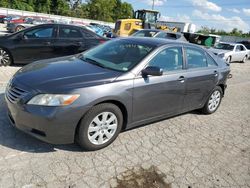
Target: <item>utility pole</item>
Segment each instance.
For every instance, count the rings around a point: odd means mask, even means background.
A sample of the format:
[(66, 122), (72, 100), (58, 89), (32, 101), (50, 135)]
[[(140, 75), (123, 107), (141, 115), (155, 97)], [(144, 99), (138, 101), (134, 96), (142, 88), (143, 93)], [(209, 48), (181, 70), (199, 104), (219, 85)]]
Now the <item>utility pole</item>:
[(153, 0), (152, 6), (152, 10), (154, 10), (155, 0)]

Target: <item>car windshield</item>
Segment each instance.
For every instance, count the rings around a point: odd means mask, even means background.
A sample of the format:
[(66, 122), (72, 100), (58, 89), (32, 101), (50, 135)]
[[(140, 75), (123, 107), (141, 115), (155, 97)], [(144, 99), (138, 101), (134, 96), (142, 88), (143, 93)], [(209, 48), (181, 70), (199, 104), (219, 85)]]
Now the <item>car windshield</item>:
[(104, 44), (90, 50), (84, 53), (79, 58), (89, 63), (94, 64), (101, 67), (106, 68), (113, 70), (122, 72), (126, 72), (130, 70), (139, 63), (143, 59), (153, 50), (154, 50), (155, 46), (148, 44), (139, 44), (135, 42), (131, 41), (120, 40), (116, 40), (112, 41), (109, 41)]
[(230, 44), (220, 43), (217, 44), (217, 46), (216, 44), (214, 48), (218, 49), (229, 50), (233, 50), (234, 48), (234, 46)]
[(141, 30), (143, 31), (139, 31), (133, 34), (132, 36), (137, 37), (154, 37), (158, 32), (159, 34), (159, 31), (155, 31), (145, 30)]

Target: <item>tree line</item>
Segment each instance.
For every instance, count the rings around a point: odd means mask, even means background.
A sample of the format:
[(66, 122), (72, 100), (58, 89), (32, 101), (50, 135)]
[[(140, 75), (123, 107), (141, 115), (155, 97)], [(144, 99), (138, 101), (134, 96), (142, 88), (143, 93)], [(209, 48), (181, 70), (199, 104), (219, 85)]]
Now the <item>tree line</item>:
[[(38, 12), (43, 13), (60, 15), (64, 16), (68, 16), (98, 20), (110, 22), (114, 22), (118, 19), (131, 18), (133, 17), (133, 9), (132, 5), (128, 3), (121, 0), (85, 0), (84, 2), (81, 0), (0, 0), (0, 7), (4, 7), (9, 8), (21, 10)], [(250, 33), (244, 33), (236, 28), (229, 32), (222, 30), (218, 30), (204, 26), (197, 32), (206, 34), (227, 35), (245, 37), (250, 37)]]
[(88, 0), (84, 2), (80, 0), (0, 0), (0, 7), (10, 8), (15, 9), (27, 11), (31, 11), (43, 13), (60, 15), (65, 16), (69, 16), (81, 18), (85, 18), (98, 20), (110, 22), (114, 22), (118, 19), (128, 18), (132, 18), (133, 14), (133, 9), (132, 5), (126, 2), (122, 2), (121, 0)]
[(238, 28), (233, 28), (232, 30), (228, 32), (224, 30), (218, 30), (214, 28), (210, 28), (206, 26), (202, 26), (200, 30), (196, 32), (206, 34), (212, 34), (226, 36), (230, 36), (245, 37), (250, 37), (250, 31), (247, 33), (243, 33), (243, 31), (241, 30), (236, 29)]

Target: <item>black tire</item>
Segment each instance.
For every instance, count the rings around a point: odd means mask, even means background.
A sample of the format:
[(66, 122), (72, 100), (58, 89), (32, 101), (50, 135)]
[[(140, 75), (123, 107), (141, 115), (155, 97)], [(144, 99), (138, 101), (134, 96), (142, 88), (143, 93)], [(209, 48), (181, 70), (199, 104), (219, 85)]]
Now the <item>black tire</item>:
[(5, 49), (0, 47), (0, 55), (1, 57), (0, 62), (0, 66), (10, 66), (13, 62), (12, 56), (11, 55), (8, 50)]
[[(116, 139), (122, 128), (123, 122), (123, 115), (119, 107), (113, 104), (109, 103), (102, 103), (91, 108), (84, 116), (80, 123), (76, 136), (76, 141), (82, 148), (83, 149), (88, 151), (92, 151), (104, 148), (110, 144)], [(114, 134), (106, 143), (98, 145), (94, 144), (89, 140), (88, 135), (88, 130), (91, 123), (94, 119), (97, 116), (104, 112), (110, 112), (114, 114), (116, 116), (117, 120), (117, 128)]]
[[(201, 109), (202, 113), (207, 114), (211, 114), (215, 112), (216, 112), (220, 105), (222, 100), (223, 94), (222, 88), (218, 86), (216, 86), (209, 96), (203, 108)], [(212, 96), (217, 90), (220, 94), (220, 100), (216, 108), (212, 110), (209, 108), (209, 103)]]
[(231, 56), (229, 56), (226, 60), (227, 63), (231, 63)]
[(15, 30), (15, 32), (21, 31), (22, 30), (26, 28), (22, 26), (17, 26)]
[(245, 63), (248, 58), (247, 55), (243, 58), (242, 63)]

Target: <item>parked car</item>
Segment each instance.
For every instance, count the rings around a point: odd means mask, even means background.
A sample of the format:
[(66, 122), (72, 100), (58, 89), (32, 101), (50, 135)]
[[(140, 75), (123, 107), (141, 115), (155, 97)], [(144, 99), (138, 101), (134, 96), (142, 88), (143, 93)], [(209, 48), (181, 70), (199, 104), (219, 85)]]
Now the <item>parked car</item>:
[(70, 55), (82, 52), (95, 46), (106, 41), (107, 39), (96, 34), (95, 33), (83, 28), (71, 25), (57, 24), (44, 24), (25, 29), (16, 33), (5, 36), (0, 37), (0, 60), (3, 65), (9, 65), (13, 63), (20, 64), (27, 64), (33, 61), (57, 57)]
[(4, 23), (7, 23), (14, 20), (18, 20), (22, 17), (18, 15), (6, 15), (8, 16), (4, 17)]
[(174, 32), (170, 32), (161, 30), (153, 29), (142, 29), (144, 30), (140, 30), (136, 32), (132, 35), (130, 36), (135, 37), (147, 37), (162, 38), (166, 39), (182, 41), (183, 42), (187, 42), (187, 41), (183, 34), (182, 33)]
[(37, 25), (49, 23), (49, 20), (44, 18), (38, 17), (27, 17), (25, 18), (23, 23), (8, 23), (6, 27), (8, 32), (11, 32), (12, 33), (20, 31), (26, 28), (27, 28)]
[(237, 61), (245, 63), (248, 58), (248, 51), (246, 47), (244, 45), (235, 43), (229, 43), (221, 42), (217, 44), (212, 48), (210, 49), (214, 54), (219, 56), (221, 58), (228, 62), (228, 63)]
[(4, 23), (4, 18), (7, 16), (5, 15), (0, 15), (0, 23)]
[(77, 142), (86, 150), (95, 150), (103, 148), (113, 142), (121, 130), (132, 128), (139, 125), (148, 123), (197, 109), (201, 109), (206, 114), (214, 113), (219, 107), (227, 86), (226, 82), (231, 68), (221, 59), (204, 49), (192, 44), (160, 39), (144, 38), (135, 38), (129, 37), (112, 40), (78, 55), (47, 60), (29, 64), (18, 71), (8, 84), (6, 94), (6, 99), (10, 120), (15, 127), (41, 140), (55, 144), (63, 144)]
[(241, 41), (240, 44), (243, 44), (248, 50), (248, 59), (250, 59), (250, 40), (246, 41)]

